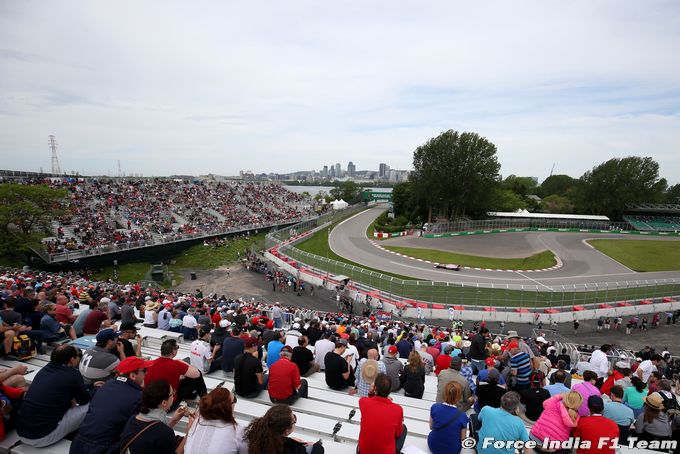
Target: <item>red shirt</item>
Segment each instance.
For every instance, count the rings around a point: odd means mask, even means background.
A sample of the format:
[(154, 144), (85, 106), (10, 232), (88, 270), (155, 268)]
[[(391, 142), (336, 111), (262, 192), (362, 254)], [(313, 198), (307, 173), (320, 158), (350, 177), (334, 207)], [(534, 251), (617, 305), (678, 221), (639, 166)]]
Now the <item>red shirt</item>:
[(85, 321), (83, 327), (83, 335), (95, 335), (99, 332), (102, 322), (108, 319), (107, 315), (98, 309), (95, 309), (88, 313)]
[[(180, 376), (184, 375), (188, 371), (189, 365), (183, 361), (177, 360), (171, 358), (159, 357), (153, 363), (147, 370), (144, 382), (145, 386), (153, 382), (160, 380), (164, 380), (168, 382), (176, 392), (179, 386)], [(175, 394), (175, 399), (178, 397)]]
[(372, 397), (364, 397), (359, 400), (359, 406), (361, 413), (361, 420), (359, 440), (358, 444), (360, 452), (364, 453), (379, 454), (394, 454), (396, 450), (396, 439), (402, 434), (403, 428), (403, 410), (401, 406), (393, 403), (389, 398), (376, 396)]
[(294, 390), (298, 388), (301, 384), (300, 374), (297, 365), (287, 358), (283, 357), (274, 363), (269, 370), (269, 374), (268, 391), (271, 398), (283, 400), (291, 396)]
[[(574, 431), (573, 437), (580, 437), (582, 443), (586, 440), (591, 442), (591, 449), (578, 449), (576, 454), (615, 454), (614, 447), (618, 445), (619, 430), (618, 425), (613, 421), (600, 415), (581, 417)], [(601, 439), (604, 446), (598, 448)]]
[(65, 305), (58, 304), (55, 306), (54, 317), (58, 322), (68, 324), (72, 323), (71, 317), (72, 313), (71, 309), (70, 309)]
[(211, 321), (212, 319), (213, 324), (219, 324), (219, 323), (222, 319), (221, 314), (219, 311), (215, 311), (215, 312), (212, 316)]

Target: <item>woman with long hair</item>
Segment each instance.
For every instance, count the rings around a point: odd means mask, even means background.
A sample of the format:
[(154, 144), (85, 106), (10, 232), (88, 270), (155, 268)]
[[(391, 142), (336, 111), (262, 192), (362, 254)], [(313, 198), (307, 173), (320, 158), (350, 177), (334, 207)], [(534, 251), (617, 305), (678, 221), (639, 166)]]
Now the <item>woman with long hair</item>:
[(289, 437), (294, 430), (297, 419), (288, 405), (275, 405), (268, 410), (265, 415), (252, 421), (245, 431), (245, 436), (248, 442), (249, 452), (254, 453), (281, 454), (324, 454), (324, 449), (320, 442), (312, 443)]
[(164, 380), (158, 380), (145, 387), (143, 391), (140, 413), (129, 420), (125, 427), (121, 436), (121, 452), (128, 452), (132, 454), (168, 454), (175, 453), (176, 447), (176, 441), (173, 428), (186, 413), (184, 408), (179, 407), (172, 417), (168, 418), (167, 413), (174, 401), (175, 392), (169, 383)]
[[(542, 445), (545, 439), (552, 441), (566, 441), (569, 439), (572, 429), (577, 426), (579, 419), (578, 413), (583, 401), (582, 395), (575, 391), (571, 391), (567, 393), (556, 395), (548, 399), (543, 402), (543, 411), (538, 419), (530, 431), (530, 438)], [(567, 453), (571, 450), (554, 450), (544, 449), (537, 447), (535, 451), (541, 453), (545, 452), (562, 453)]]
[(655, 392), (648, 395), (644, 398), (644, 410), (637, 418), (635, 422), (635, 431), (640, 439), (649, 441), (658, 440), (669, 440), (672, 434), (671, 427), (671, 423), (666, 412), (663, 403), (663, 399), (661, 395)]
[(632, 409), (634, 413), (634, 417), (637, 419), (639, 415), (641, 415), (644, 409), (644, 400), (648, 393), (648, 390), (644, 382), (636, 375), (631, 375), (631, 386), (625, 389), (624, 392), (623, 403)]
[(405, 396), (421, 399), (424, 393), (425, 377), (425, 366), (420, 355), (417, 351), (413, 350), (409, 355), (407, 363), (402, 372), (400, 377), (400, 381), (403, 388)]
[(190, 417), (189, 424), (184, 442), (184, 453), (193, 454), (248, 454), (248, 447), (243, 434), (244, 428), (235, 421), (233, 414), (237, 398), (228, 389), (220, 387), (214, 389), (208, 394), (202, 397), (199, 403), (198, 416)]
[(468, 421), (467, 415), (456, 408), (456, 403), (458, 403), (462, 395), (462, 386), (454, 381), (450, 381), (446, 386), (444, 392), (444, 403), (434, 403), (430, 410), (430, 428), (431, 432), (428, 436), (428, 447), (433, 454), (459, 454), (462, 447), (462, 439), (465, 438)]

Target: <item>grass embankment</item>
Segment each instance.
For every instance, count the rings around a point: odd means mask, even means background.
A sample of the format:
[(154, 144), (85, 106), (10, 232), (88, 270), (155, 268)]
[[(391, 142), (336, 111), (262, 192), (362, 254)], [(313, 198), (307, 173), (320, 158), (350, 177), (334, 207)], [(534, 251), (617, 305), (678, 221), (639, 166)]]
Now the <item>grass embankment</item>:
[[(258, 250), (264, 247), (265, 232), (262, 232), (247, 239), (243, 238), (235, 240), (229, 238), (227, 246), (218, 247), (206, 246), (199, 244), (191, 247), (165, 262), (169, 264), (169, 269), (173, 274), (173, 279), (179, 283), (181, 279), (181, 270), (199, 270), (212, 269), (232, 263), (238, 259), (238, 253), (255, 246)], [(151, 266), (150, 262), (121, 263), (117, 268), (119, 282), (132, 282), (146, 279)], [(106, 267), (100, 272), (95, 274), (94, 278), (100, 280), (112, 279), (113, 273), (113, 267)]]
[[(468, 306), (507, 306), (540, 309), (558, 306), (569, 306), (657, 297), (680, 294), (680, 285), (662, 285), (646, 287), (631, 287), (616, 289), (599, 286), (598, 290), (586, 291), (551, 291), (542, 288), (538, 291), (534, 290), (512, 290), (504, 288), (491, 288), (477, 287), (473, 284), (464, 285), (451, 283), (417, 280), (411, 277), (386, 273), (376, 269), (370, 269), (348, 260), (332, 252), (328, 246), (328, 228), (319, 231), (308, 239), (296, 246), (300, 250), (314, 254), (319, 257), (314, 258), (297, 253), (294, 248), (285, 252), (293, 258), (316, 268), (335, 274), (342, 274), (357, 282), (361, 282), (379, 290), (413, 299), (438, 303)], [(330, 264), (324, 257), (340, 262), (337, 264)], [(455, 272), (452, 272), (452, 279), (455, 279)]]
[(548, 250), (523, 258), (500, 258), (468, 255), (453, 252), (422, 248), (417, 248), (393, 246), (385, 246), (385, 249), (408, 256), (439, 263), (455, 263), (463, 266), (493, 269), (514, 270), (528, 270), (543, 269), (555, 266), (557, 262), (552, 252)]
[(596, 240), (589, 240), (588, 243), (603, 253), (627, 267), (635, 271), (641, 272), (662, 271), (671, 271), (680, 270), (680, 241), (629, 240), (625, 239), (598, 239)]

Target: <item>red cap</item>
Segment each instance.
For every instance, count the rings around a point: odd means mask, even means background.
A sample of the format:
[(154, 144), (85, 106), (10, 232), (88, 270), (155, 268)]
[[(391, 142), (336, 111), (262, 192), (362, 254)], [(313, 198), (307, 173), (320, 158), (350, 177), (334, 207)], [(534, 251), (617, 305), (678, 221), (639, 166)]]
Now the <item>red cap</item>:
[(488, 366), (495, 366), (495, 359), (490, 357), (485, 359), (485, 364)]
[(266, 324), (266, 328), (269, 329), (273, 329), (274, 325), (274, 324), (273, 320), (269, 320)]
[(394, 354), (398, 352), (398, 350), (396, 346), (392, 345), (391, 344), (388, 348), (388, 353), (390, 354)]
[(341, 339), (349, 339), (349, 334), (345, 333), (341, 333), (340, 336)]
[(115, 369), (122, 374), (128, 374), (135, 371), (139, 369), (145, 369), (150, 367), (154, 362), (150, 360), (147, 361), (137, 357), (128, 357), (117, 365)]
[(510, 349), (515, 348), (519, 348), (519, 343), (517, 342), (511, 342), (508, 344), (508, 348)]

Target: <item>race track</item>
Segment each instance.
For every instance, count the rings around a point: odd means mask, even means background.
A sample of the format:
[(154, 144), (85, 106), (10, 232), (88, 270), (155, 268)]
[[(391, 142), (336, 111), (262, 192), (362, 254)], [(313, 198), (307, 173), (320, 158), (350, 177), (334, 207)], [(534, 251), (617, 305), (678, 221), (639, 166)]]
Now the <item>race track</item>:
[(419, 279), (460, 283), (476, 283), (538, 286), (560, 291), (563, 285), (586, 284), (600, 284), (627, 281), (680, 278), (680, 271), (636, 273), (584, 243), (586, 239), (614, 238), (621, 239), (679, 241), (679, 238), (634, 236), (615, 234), (540, 232), (514, 232), (430, 239), (414, 237), (397, 238), (379, 242), (381, 246), (392, 245), (415, 247), (434, 248), (481, 256), (510, 257), (527, 256), (548, 248), (562, 261), (563, 266), (556, 270), (535, 272), (518, 272), (464, 269), (458, 272), (434, 269), (433, 265), (404, 257), (379, 249), (366, 236), (366, 229), (385, 208), (375, 207), (351, 217), (334, 228), (329, 238), (330, 248), (338, 255), (365, 266)]

